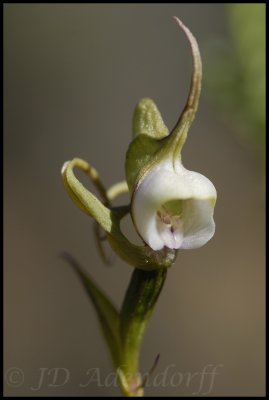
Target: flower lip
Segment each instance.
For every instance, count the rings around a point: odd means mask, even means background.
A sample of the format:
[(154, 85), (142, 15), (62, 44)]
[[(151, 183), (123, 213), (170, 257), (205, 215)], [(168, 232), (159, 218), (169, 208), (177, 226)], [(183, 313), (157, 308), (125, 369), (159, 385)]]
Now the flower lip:
[(180, 216), (176, 215), (169, 215), (163, 207), (162, 210), (158, 210), (156, 214), (156, 218), (157, 228), (159, 234), (163, 240), (165, 246), (173, 249), (177, 249), (181, 246), (183, 239), (183, 224)]
[[(215, 226), (213, 218), (213, 211), (216, 198), (216, 191), (214, 186), (208, 178), (196, 172), (186, 170), (179, 161), (174, 167), (171, 159), (166, 159), (152, 167), (139, 182), (135, 189), (132, 199), (132, 217), (137, 231), (143, 240), (154, 250), (160, 250), (165, 246), (172, 249), (177, 249), (181, 248), (186, 249), (200, 247), (206, 243), (213, 235), (215, 230)], [(168, 205), (174, 200), (172, 208)]]

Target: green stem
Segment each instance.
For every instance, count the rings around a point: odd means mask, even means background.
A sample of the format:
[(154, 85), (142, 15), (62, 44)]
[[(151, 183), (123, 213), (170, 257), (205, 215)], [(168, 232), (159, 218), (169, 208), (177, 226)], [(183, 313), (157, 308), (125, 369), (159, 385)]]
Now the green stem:
[(127, 396), (143, 396), (143, 389), (141, 386), (142, 381), (139, 372), (139, 357), (140, 349), (145, 329), (150, 318), (159, 295), (161, 291), (166, 277), (167, 269), (164, 268), (152, 271), (145, 271), (138, 269), (134, 270), (129, 286), (127, 290), (120, 315), (121, 358), (119, 380), (123, 393)]

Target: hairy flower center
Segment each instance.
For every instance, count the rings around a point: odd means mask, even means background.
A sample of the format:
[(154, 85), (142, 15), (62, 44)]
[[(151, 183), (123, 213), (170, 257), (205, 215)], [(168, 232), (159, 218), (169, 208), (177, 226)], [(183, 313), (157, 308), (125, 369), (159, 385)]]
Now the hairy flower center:
[(172, 215), (166, 211), (163, 206), (162, 209), (157, 211), (156, 217), (157, 229), (160, 236), (163, 241), (164, 245), (172, 249), (177, 249), (181, 246), (183, 239), (183, 222), (180, 215)]

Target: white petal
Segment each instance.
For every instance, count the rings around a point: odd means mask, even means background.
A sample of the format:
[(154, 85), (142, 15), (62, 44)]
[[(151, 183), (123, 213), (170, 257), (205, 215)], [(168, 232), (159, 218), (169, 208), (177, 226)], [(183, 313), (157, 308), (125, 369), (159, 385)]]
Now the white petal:
[(175, 239), (173, 234), (170, 229), (170, 228), (164, 226), (163, 229), (159, 230), (159, 233), (163, 241), (163, 245), (167, 246), (169, 248), (174, 249), (176, 245)]
[(183, 214), (182, 217), (184, 221), (184, 238), (182, 243), (181, 248), (186, 249), (197, 248), (202, 246), (210, 240), (214, 234), (215, 230), (215, 225), (213, 217), (213, 210), (212, 206), (208, 200), (201, 200), (191, 199), (184, 202)]
[(175, 243), (175, 247), (173, 248), (178, 249), (182, 247), (183, 239), (184, 241), (183, 231), (179, 229), (175, 229), (177, 230), (174, 230), (173, 235), (174, 233)]
[[(177, 163), (175, 170), (171, 160), (165, 160), (157, 166), (153, 167), (140, 182), (134, 193), (132, 201), (132, 216), (138, 232), (145, 242), (154, 250), (161, 250), (165, 245), (172, 248), (193, 248), (202, 246), (213, 236), (215, 227), (212, 215), (213, 215), (212, 199), (216, 199), (216, 191), (214, 186), (209, 179), (198, 173), (186, 170), (180, 163)], [(187, 200), (183, 202), (183, 213), (182, 217), (184, 228), (184, 238), (182, 239), (179, 233), (173, 238), (165, 231), (161, 235), (157, 225), (156, 218), (157, 211), (167, 202), (175, 199)], [(175, 247), (172, 247), (172, 241)]]
[(146, 243), (154, 250), (160, 250), (165, 246), (164, 241), (159, 232), (157, 226), (156, 215), (159, 207), (171, 198), (177, 198), (177, 194), (171, 193), (171, 188), (176, 186), (178, 178), (175, 172), (159, 166), (152, 170), (144, 177), (134, 193), (132, 203), (132, 214), (134, 222), (138, 232)]
[(212, 182), (206, 177), (198, 172), (190, 171), (184, 168), (180, 162), (177, 162), (175, 167), (177, 175), (180, 176), (182, 181), (184, 180), (184, 184), (188, 186), (192, 194), (189, 198), (204, 199), (216, 199), (217, 195), (216, 190)]

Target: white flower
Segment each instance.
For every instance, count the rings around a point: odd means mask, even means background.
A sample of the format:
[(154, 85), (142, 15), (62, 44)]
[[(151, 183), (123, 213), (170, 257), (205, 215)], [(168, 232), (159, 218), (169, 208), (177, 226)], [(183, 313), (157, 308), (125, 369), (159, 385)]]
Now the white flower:
[(192, 81), (187, 102), (174, 128), (170, 134), (164, 124), (158, 109), (150, 99), (143, 99), (137, 106), (134, 117), (134, 131), (135, 137), (128, 150), (126, 160), (126, 175), (129, 188), (132, 193), (131, 213), (133, 221), (140, 236), (155, 251), (165, 248), (176, 249), (189, 249), (201, 247), (213, 237), (215, 230), (213, 215), (217, 194), (214, 186), (209, 179), (198, 173), (185, 169), (181, 162), (181, 151), (187, 137), (188, 131), (195, 116), (198, 106), (201, 88), (202, 70), (202, 64), (198, 45), (196, 40), (190, 31), (179, 19), (175, 17), (178, 24), (185, 34), (191, 46), (193, 65)]
[(160, 250), (165, 246), (171, 249), (188, 249), (197, 248), (202, 246), (211, 239), (215, 231), (215, 224), (213, 218), (214, 207), (217, 195), (215, 187), (209, 179), (199, 173), (190, 171), (184, 168), (180, 161), (173, 164), (172, 157), (168, 157), (151, 168), (139, 182), (133, 194), (132, 205), (132, 217), (137, 230), (142, 239), (154, 250)]

